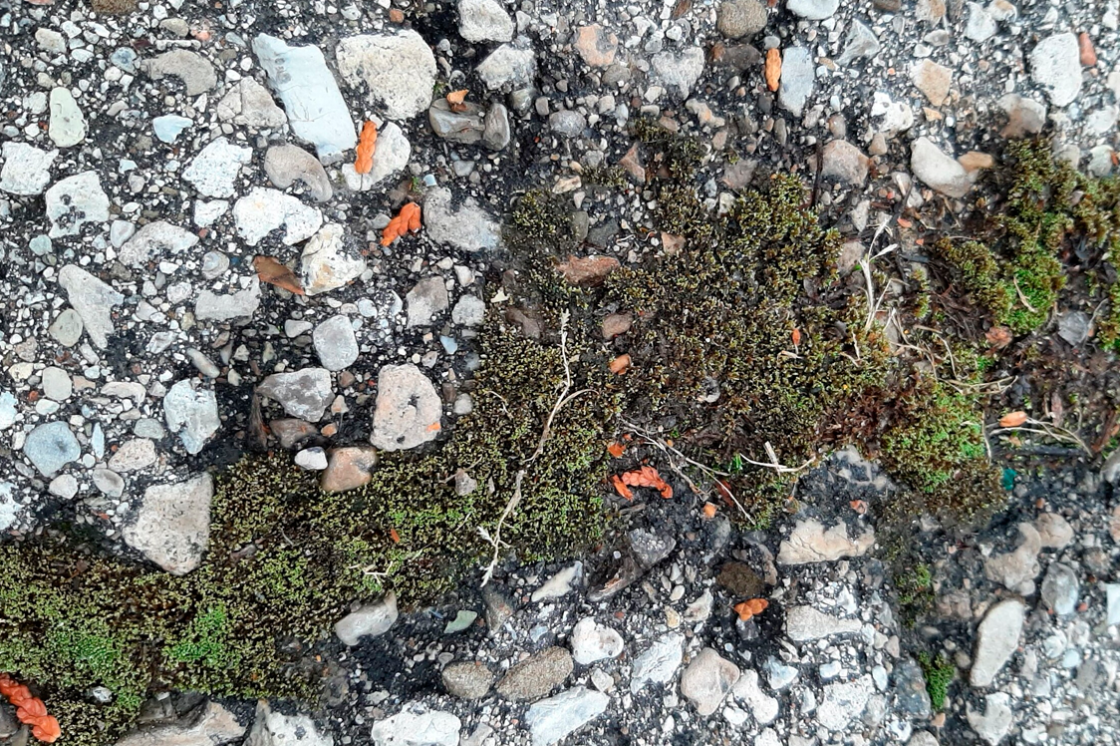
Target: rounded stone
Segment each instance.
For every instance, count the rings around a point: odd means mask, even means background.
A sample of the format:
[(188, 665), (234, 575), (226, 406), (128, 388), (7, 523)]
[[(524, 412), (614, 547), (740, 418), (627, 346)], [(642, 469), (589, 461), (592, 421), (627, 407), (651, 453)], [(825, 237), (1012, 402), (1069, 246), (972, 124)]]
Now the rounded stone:
[(331, 371), (336, 371), (344, 369), (356, 361), (359, 354), (358, 344), (349, 318), (343, 315), (337, 315), (319, 324), (315, 329), (312, 336), (314, 347), (324, 368)]
[(737, 39), (756, 34), (765, 28), (767, 20), (767, 9), (759, 0), (727, 0), (720, 5), (718, 12), (717, 27), (721, 34), (730, 39)]

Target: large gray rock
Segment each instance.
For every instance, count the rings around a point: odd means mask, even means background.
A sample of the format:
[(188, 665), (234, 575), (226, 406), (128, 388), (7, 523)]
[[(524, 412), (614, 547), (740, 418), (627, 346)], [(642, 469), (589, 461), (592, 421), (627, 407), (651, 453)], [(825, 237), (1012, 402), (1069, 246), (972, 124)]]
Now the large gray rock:
[(966, 716), (970, 725), (980, 738), (990, 746), (997, 746), (1009, 732), (1014, 720), (1014, 715), (1009, 694), (1004, 691), (986, 695), (984, 713), (974, 710), (971, 704), (967, 705)]
[(911, 170), (916, 177), (935, 190), (950, 197), (961, 198), (973, 187), (974, 177), (956, 160), (942, 151), (926, 137), (920, 137), (912, 145)]
[(779, 105), (795, 116), (800, 116), (813, 90), (815, 82), (815, 74), (812, 55), (807, 48), (800, 46), (793, 46), (785, 49), (782, 58), (782, 71), (779, 89)]
[(373, 419), (373, 430), (370, 440), (375, 447), (389, 451), (412, 449), (439, 436), (442, 413), (442, 406), (433, 384), (414, 364), (400, 365), (386, 365), (381, 369), (378, 379), (378, 391)]
[(344, 38), (339, 42), (336, 53), (339, 71), (350, 86), (357, 86), (364, 82), (372, 98), (384, 107), (387, 117), (391, 119), (408, 119), (426, 110), (431, 102), (437, 70), (434, 56), (426, 41), (415, 31), (403, 30), (393, 34), (359, 35)]
[(449, 298), (444, 280), (437, 275), (420, 280), (408, 293), (405, 300), (407, 307), (407, 325), (411, 327), (428, 326), (433, 323), (433, 317), (441, 315), (449, 307)]
[(806, 642), (841, 634), (849, 634), (858, 632), (862, 629), (859, 620), (851, 619), (844, 619), (826, 614), (808, 606), (797, 606), (788, 609), (786, 616), (786, 632), (788, 637), (796, 642)]
[(551, 647), (534, 654), (512, 667), (498, 683), (496, 689), (501, 696), (514, 700), (536, 700), (545, 696), (564, 681), (573, 671), (573, 661), (569, 651), (560, 647)]
[(476, 68), (476, 72), (490, 90), (496, 90), (508, 85), (514, 88), (521, 88), (531, 86), (536, 76), (536, 60), (534, 52), (525, 40), (519, 38), (518, 42), (502, 44), (483, 60)]
[(431, 710), (421, 705), (406, 705), (402, 711), (384, 720), (373, 722), (371, 736), (375, 746), (459, 746), (461, 722), (454, 714), (437, 710)]
[(163, 400), (164, 417), (170, 431), (177, 434), (188, 453), (194, 455), (200, 452), (207, 442), (220, 427), (220, 421), (216, 397), (213, 391), (199, 388), (197, 379), (187, 379), (178, 382), (170, 388)]
[(252, 149), (231, 144), (225, 137), (218, 137), (205, 146), (183, 171), (183, 179), (191, 183), (201, 195), (221, 198), (234, 196), (235, 191), (235, 182), (242, 166), (251, 160)]
[(976, 648), (970, 675), (971, 686), (982, 687), (990, 685), (1018, 647), (1025, 616), (1025, 605), (1017, 599), (1008, 599), (995, 604), (987, 613), (978, 628)]
[(120, 305), (124, 302), (124, 296), (102, 281), (75, 265), (70, 264), (63, 267), (58, 273), (58, 282), (67, 293), (70, 303), (81, 319), (85, 330), (96, 348), (104, 349), (108, 343), (108, 336), (114, 332), (111, 314), (113, 307)]
[(97, 173), (93, 171), (86, 171), (57, 182), (47, 190), (45, 197), (46, 214), (51, 223), (50, 238), (78, 235), (83, 225), (90, 223), (102, 223), (109, 219), (110, 200), (101, 187)]
[(649, 683), (658, 684), (667, 684), (674, 676), (682, 661), (684, 636), (677, 633), (670, 633), (654, 642), (647, 650), (634, 658), (632, 668), (630, 687), (631, 693), (637, 693)]
[(388, 631), (398, 619), (398, 611), (395, 593), (390, 592), (379, 602), (365, 605), (348, 614), (335, 624), (334, 631), (344, 645), (353, 646), (358, 645), (362, 637), (377, 637)]
[(266, 153), (264, 160), (264, 169), (271, 183), (279, 189), (286, 189), (297, 181), (301, 182), (314, 200), (321, 202), (329, 200), (333, 195), (333, 188), (321, 162), (302, 148), (289, 144), (271, 146)]
[(1081, 90), (1082, 82), (1082, 69), (1077, 38), (1071, 31), (1051, 35), (1040, 41), (1031, 52), (1029, 56), (1029, 68), (1032, 81), (1044, 89), (1052, 104), (1058, 107), (1064, 107), (1076, 100)]
[(332, 736), (321, 732), (311, 717), (299, 714), (286, 715), (272, 710), (267, 700), (262, 699), (258, 703), (254, 718), (254, 722), (245, 746), (333, 746), (334, 740)]
[(53, 143), (60, 148), (72, 147), (82, 142), (86, 138), (87, 128), (85, 118), (74, 97), (68, 89), (61, 87), (53, 88), (50, 95), (50, 118), (48, 134)]
[(712, 648), (706, 648), (694, 657), (682, 675), (680, 684), (681, 694), (692, 702), (701, 716), (709, 716), (717, 710), (740, 677), (740, 670), (736, 665), (723, 658)]
[(1023, 522), (1018, 525), (1021, 540), (1017, 548), (1012, 552), (992, 555), (985, 562), (984, 569), (987, 579), (1003, 584), (1008, 589), (1026, 596), (1032, 595), (1035, 590), (1035, 581), (1041, 569), (1038, 559), (1042, 546), (1041, 537), (1036, 528), (1030, 523)]
[(118, 254), (118, 260), (123, 264), (134, 267), (142, 267), (151, 259), (162, 260), (173, 254), (178, 254), (196, 245), (199, 240), (198, 235), (162, 220), (144, 225), (127, 241), (122, 245)]
[(283, 103), (292, 131), (296, 137), (315, 146), (320, 161), (330, 163), (341, 159), (344, 152), (353, 148), (357, 143), (357, 134), (347, 105), (321, 51), (315, 46), (290, 46), (282, 40), (267, 34), (260, 34), (253, 40), (252, 47), (267, 75), (270, 84)]
[(438, 243), (471, 252), (498, 248), (501, 244), (501, 229), (499, 223), (471, 197), (464, 197), (454, 208), (451, 190), (444, 186), (430, 191), (425, 199), (423, 214), (424, 225), (429, 238)]
[(244, 325), (250, 321), (260, 304), (260, 282), (255, 274), (249, 280), (248, 287), (230, 294), (216, 294), (207, 289), (200, 292), (195, 305), (195, 317), (201, 321), (212, 320), (222, 322), (232, 322)]
[(340, 314), (325, 320), (316, 327), (312, 335), (313, 344), (322, 365), (327, 369), (333, 371), (343, 370), (358, 359), (359, 349), (353, 327), (349, 318)]
[(244, 735), (246, 728), (238, 723), (237, 718), (228, 710), (216, 702), (209, 701), (197, 707), (180, 720), (172, 723), (141, 727), (129, 733), (116, 742), (115, 746), (221, 746), (241, 739)]
[(797, 523), (789, 538), (781, 541), (777, 561), (781, 564), (796, 565), (838, 560), (847, 557), (863, 556), (874, 544), (874, 531), (869, 527), (853, 539), (849, 537), (847, 526), (842, 522), (826, 530), (818, 519), (808, 519)]
[(25, 143), (13, 142), (6, 142), (2, 144), (3, 167), (0, 171), (0, 191), (27, 196), (41, 194), (50, 181), (50, 169), (59, 154), (58, 150), (42, 151)]
[(334, 398), (331, 375), (329, 371), (323, 368), (305, 368), (298, 371), (278, 373), (266, 377), (257, 389), (259, 394), (274, 400), (281, 404), (287, 414), (312, 423), (319, 421)]
[(274, 189), (255, 186), (249, 193), (237, 200), (233, 208), (233, 214), (237, 231), (240, 237), (251, 246), (255, 246), (271, 232), (280, 228), (284, 229), (282, 240), (285, 245), (292, 245), (305, 241), (316, 233), (322, 225), (322, 215), (318, 209), (304, 204), (297, 198)]
[(654, 75), (665, 87), (679, 95), (682, 99), (686, 99), (703, 73), (705, 62), (705, 56), (702, 48), (693, 46), (679, 51), (662, 51), (652, 57), (651, 62)]
[(122, 537), (127, 544), (169, 573), (176, 575), (185, 575), (199, 566), (209, 541), (211, 500), (213, 495), (213, 484), (209, 473), (203, 473), (183, 482), (151, 486), (147, 488), (139, 505), (122, 530)]
[(791, 13), (808, 20), (821, 20), (832, 17), (839, 8), (839, 0), (789, 0), (786, 7)]
[(246, 77), (230, 89), (218, 104), (216, 110), (220, 120), (227, 121), (257, 129), (279, 129), (288, 123), (284, 110), (277, 106), (268, 90), (251, 77)]
[(360, 276), (366, 269), (365, 260), (355, 252), (347, 250), (346, 230), (343, 225), (336, 223), (327, 223), (305, 245), (301, 258), (301, 276), (303, 289), (310, 296), (321, 294), (344, 286)]
[(459, 26), (460, 35), (466, 40), (473, 43), (482, 42), (508, 42), (512, 40), (515, 30), (515, 25), (512, 19), (497, 0), (459, 0), (458, 6), (460, 19)]
[(529, 728), (533, 746), (552, 746), (586, 725), (606, 711), (610, 700), (606, 694), (579, 686), (535, 703), (530, 707), (525, 716), (525, 721)]
[(38, 426), (27, 435), (23, 447), (24, 454), (44, 477), (51, 477), (67, 464), (80, 459), (81, 449), (76, 437), (65, 422), (52, 422)]
[(217, 82), (217, 76), (212, 64), (198, 53), (183, 49), (176, 49), (162, 54), (152, 59), (139, 61), (138, 68), (154, 80), (160, 80), (167, 76), (176, 77), (184, 83), (187, 96), (196, 96), (213, 88)]
[(829, 730), (836, 732), (844, 730), (850, 722), (863, 714), (871, 695), (875, 689), (872, 677), (867, 674), (858, 679), (848, 682), (831, 684), (824, 687), (823, 695), (816, 713), (816, 721)]

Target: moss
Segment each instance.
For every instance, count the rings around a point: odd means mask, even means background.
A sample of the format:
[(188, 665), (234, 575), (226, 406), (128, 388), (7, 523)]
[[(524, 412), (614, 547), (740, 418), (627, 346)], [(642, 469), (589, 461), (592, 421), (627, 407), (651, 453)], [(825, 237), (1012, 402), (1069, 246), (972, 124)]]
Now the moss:
[(906, 627), (913, 627), (919, 619), (933, 608), (934, 595), (932, 575), (928, 564), (918, 561), (906, 563), (897, 561), (893, 564), (896, 569), (893, 577), (898, 596), (900, 619)]
[(1100, 322), (1098, 322), (1097, 337), (1101, 345), (1113, 352), (1120, 353), (1120, 282), (1114, 282), (1109, 285), (1107, 292), (1107, 310)]
[(955, 668), (952, 663), (944, 654), (940, 653), (935, 657), (925, 651), (918, 653), (918, 661), (926, 680), (926, 686), (934, 712), (944, 709), (948, 688), (955, 676)]

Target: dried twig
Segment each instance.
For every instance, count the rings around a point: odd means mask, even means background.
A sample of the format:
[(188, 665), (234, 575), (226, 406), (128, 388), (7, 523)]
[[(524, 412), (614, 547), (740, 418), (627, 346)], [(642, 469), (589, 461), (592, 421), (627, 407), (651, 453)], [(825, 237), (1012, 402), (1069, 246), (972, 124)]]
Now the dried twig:
[(1092, 456), (1093, 452), (1077, 434), (1063, 427), (1033, 419), (1027, 419), (1022, 426), (997, 428), (989, 432), (990, 435), (1000, 435), (1024, 432), (1044, 435), (1059, 441), (1074, 444), (1083, 450), (1087, 455)]
[(781, 464), (771, 444), (767, 441), (764, 445), (767, 455), (770, 460), (769, 462), (759, 462), (743, 457), (744, 461), (752, 465), (773, 469), (778, 473), (797, 473), (809, 467), (815, 462), (815, 458), (810, 458), (801, 465), (797, 467), (791, 467)]

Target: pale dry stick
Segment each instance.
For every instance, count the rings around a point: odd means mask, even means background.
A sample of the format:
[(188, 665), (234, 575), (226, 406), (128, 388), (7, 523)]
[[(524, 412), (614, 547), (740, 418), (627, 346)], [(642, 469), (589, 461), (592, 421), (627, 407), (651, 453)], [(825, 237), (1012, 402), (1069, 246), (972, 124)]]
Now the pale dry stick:
[(1036, 420), (1032, 418), (1024, 422), (1035, 427), (1026, 427), (1020, 426), (1016, 427), (998, 428), (991, 431), (990, 435), (999, 435), (1018, 432), (1027, 432), (1045, 435), (1059, 441), (1073, 443), (1083, 450), (1088, 455), (1092, 456), (1092, 451), (1079, 436), (1066, 428)]
[(1016, 290), (1019, 299), (1028, 310), (1033, 313), (1037, 313), (1039, 311), (1033, 307), (1020, 288), (1018, 284), (1017, 278), (1013, 278), (1013, 284)]
[(502, 545), (501, 532), (505, 522), (516, 508), (522, 498), (521, 485), (528, 467), (542, 454), (556, 416), (565, 405), (582, 394), (589, 393), (592, 389), (585, 389), (569, 394), (572, 384), (570, 361), (566, 350), (568, 311), (561, 313), (560, 340), (560, 350), (564, 371), (564, 385), (544, 424), (538, 444), (532, 455), (524, 461), (522, 467), (516, 474), (513, 493), (506, 505), (499, 519), (493, 536), (482, 526), (477, 527), (478, 533), (493, 546), (493, 556), (484, 574), (481, 586), (485, 587), (491, 579), (498, 563)]
[(815, 462), (815, 458), (810, 458), (801, 465), (797, 467), (791, 467), (781, 464), (771, 444), (767, 441), (764, 445), (767, 455), (770, 459), (769, 463), (755, 461), (744, 457), (744, 461), (752, 465), (761, 467), (774, 469), (777, 473), (797, 473), (809, 467)]

